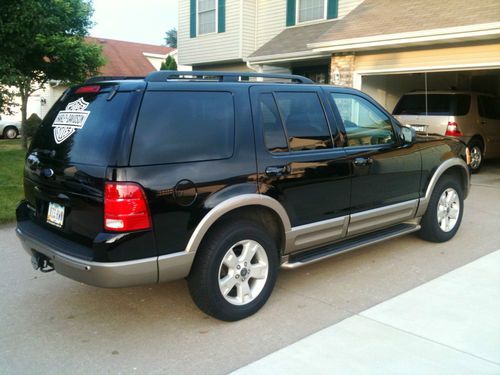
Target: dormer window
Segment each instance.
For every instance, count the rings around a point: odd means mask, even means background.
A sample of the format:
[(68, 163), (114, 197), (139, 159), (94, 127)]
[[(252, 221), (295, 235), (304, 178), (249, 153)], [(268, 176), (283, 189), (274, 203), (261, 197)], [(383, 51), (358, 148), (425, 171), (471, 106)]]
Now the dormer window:
[(326, 11), (327, 5), (326, 0), (298, 0), (297, 15), (297, 23), (312, 21), (317, 20), (326, 19)]

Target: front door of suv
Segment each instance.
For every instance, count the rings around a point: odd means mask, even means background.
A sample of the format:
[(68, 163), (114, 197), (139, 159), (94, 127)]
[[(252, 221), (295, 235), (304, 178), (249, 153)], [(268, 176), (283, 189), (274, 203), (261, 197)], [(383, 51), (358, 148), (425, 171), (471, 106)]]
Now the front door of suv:
[(414, 216), (417, 207), (421, 174), (421, 157), (416, 145), (404, 145), (395, 131), (393, 119), (370, 99), (355, 91), (333, 89), (326, 89), (336, 114), (342, 122), (345, 133), (344, 144), (346, 153), (349, 159), (352, 171), (351, 214), (348, 235), (353, 236), (385, 227), (401, 222)]
[(285, 207), (293, 227), (287, 248), (289, 252), (315, 247), (344, 237), (347, 229), (350, 198), (350, 169), (346, 154), (342, 147), (337, 147), (338, 133), (331, 110), (325, 106), (324, 94), (318, 87), (291, 85), (278, 86), (261, 84), (251, 88), (252, 109), (254, 118), (259, 188), (261, 192), (278, 200)]

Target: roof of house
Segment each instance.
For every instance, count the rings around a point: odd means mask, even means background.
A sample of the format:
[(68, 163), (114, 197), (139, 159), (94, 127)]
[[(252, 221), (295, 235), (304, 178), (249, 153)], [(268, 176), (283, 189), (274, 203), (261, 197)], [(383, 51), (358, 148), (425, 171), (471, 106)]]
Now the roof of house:
[(500, 22), (500, 11), (499, 0), (437, 0), (366, 0), (343, 18), (317, 24), (288, 28), (252, 54), (251, 57), (288, 53), (307, 50), (308, 44), (366, 37), (428, 30)]
[(107, 63), (100, 69), (100, 74), (107, 76), (144, 76), (154, 70), (156, 70), (144, 54), (145, 53), (163, 55), (167, 55), (175, 49), (169, 47), (109, 39), (93, 37), (86, 37), (87, 42), (99, 44), (103, 47), (103, 54)]

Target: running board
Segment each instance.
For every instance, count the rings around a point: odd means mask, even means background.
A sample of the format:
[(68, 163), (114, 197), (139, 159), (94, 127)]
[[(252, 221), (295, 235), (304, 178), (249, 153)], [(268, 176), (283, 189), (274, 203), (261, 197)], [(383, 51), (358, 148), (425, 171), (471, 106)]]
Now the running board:
[(370, 245), (417, 231), (422, 227), (417, 224), (400, 224), (389, 228), (360, 236), (324, 247), (293, 255), (290, 255), (287, 261), (281, 265), (282, 268), (289, 269), (293, 269), (354, 250), (366, 246)]

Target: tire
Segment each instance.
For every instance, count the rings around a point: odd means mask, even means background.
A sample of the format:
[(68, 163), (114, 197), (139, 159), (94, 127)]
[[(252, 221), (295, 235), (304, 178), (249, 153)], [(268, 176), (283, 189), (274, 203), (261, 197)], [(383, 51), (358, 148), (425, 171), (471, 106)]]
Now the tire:
[(13, 139), (17, 138), (18, 134), (19, 134), (17, 129), (15, 127), (11, 126), (7, 127), (6, 127), (3, 132), (3, 138), (6, 139)]
[(426, 211), (421, 221), (422, 228), (419, 232), (419, 236), (424, 239), (433, 242), (444, 242), (449, 240), (454, 237), (460, 226), (463, 214), (463, 192), (461, 187), (459, 181), (451, 176), (444, 176), (438, 182), (432, 194)]
[(218, 319), (226, 321), (236, 321), (247, 317), (258, 311), (265, 303), (273, 290), (276, 279), (278, 267), (278, 251), (272, 238), (261, 226), (251, 221), (240, 220), (231, 222), (227, 221), (220, 223), (205, 239), (199, 249), (190, 274), (188, 278), (188, 285), (192, 299), (203, 312)]
[(471, 162), (470, 166), (472, 174), (473, 173), (478, 173), (483, 163), (484, 155), (484, 147), (482, 143), (482, 142), (477, 139), (472, 139), (474, 140), (471, 140), (468, 146), (471, 154)]

